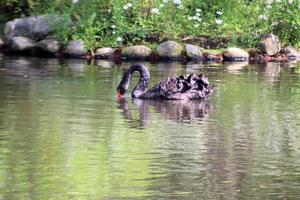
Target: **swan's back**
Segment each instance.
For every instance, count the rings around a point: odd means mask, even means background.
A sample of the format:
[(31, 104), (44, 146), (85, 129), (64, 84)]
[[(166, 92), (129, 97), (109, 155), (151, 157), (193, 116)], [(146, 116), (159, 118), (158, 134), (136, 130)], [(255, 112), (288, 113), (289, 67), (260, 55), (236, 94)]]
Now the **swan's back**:
[(202, 74), (198, 76), (192, 75), (185, 75), (168, 77), (158, 83), (153, 87), (143, 94), (140, 98), (155, 99), (179, 100), (190, 99), (196, 99), (205, 98), (209, 96), (212, 92), (212, 87), (209, 85), (207, 77), (203, 76)]

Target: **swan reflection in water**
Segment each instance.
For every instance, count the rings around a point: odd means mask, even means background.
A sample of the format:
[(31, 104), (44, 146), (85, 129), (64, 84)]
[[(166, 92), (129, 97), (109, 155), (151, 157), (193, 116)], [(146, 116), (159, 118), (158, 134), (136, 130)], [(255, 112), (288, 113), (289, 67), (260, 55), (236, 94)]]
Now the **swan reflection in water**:
[[(124, 117), (129, 123), (135, 127), (143, 128), (146, 127), (147, 123), (150, 119), (151, 115), (155, 116), (155, 113), (159, 113), (162, 118), (170, 120), (179, 123), (193, 123), (208, 119), (210, 113), (212, 109), (212, 107), (208, 99), (197, 100), (185, 101), (176, 100), (172, 101), (163, 101), (144, 99), (132, 99), (132, 103), (137, 110), (139, 114), (138, 119), (134, 119), (134, 115), (131, 109), (131, 104), (125, 98), (118, 100), (118, 107), (121, 111), (121, 112)], [(154, 110), (154, 112), (150, 112), (150, 110)]]

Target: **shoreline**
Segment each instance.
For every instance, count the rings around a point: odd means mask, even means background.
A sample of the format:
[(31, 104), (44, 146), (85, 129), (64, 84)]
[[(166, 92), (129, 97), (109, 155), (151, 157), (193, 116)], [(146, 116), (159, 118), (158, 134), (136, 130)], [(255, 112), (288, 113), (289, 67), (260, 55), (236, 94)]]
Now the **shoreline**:
[[(202, 57), (198, 59), (194, 59), (189, 57), (185, 53), (177, 57), (163, 57), (159, 56), (157, 52), (151, 52), (150, 56), (144, 57), (127, 57), (122, 55), (122, 48), (117, 48), (112, 54), (108, 55), (91, 55), (90, 53), (86, 53), (81, 55), (71, 55), (65, 54), (61, 51), (54, 54), (47, 52), (43, 52), (34, 50), (17, 52), (2, 48), (0, 50), (0, 54), (7, 56), (34, 57), (37, 58), (45, 58), (68, 59), (79, 59), (88, 61), (95, 60), (103, 60), (112, 61), (118, 63), (125, 61), (139, 61), (143, 62), (146, 61), (151, 63), (166, 62), (179, 62), (184, 64), (189, 62), (196, 63), (200, 63), (207, 64), (212, 63), (221, 64), (225, 62), (247, 62), (251, 64), (256, 64), (271, 62), (280, 62), (284, 63), (289, 62), (300, 62), (300, 57), (294, 56), (288, 56), (283, 53), (280, 53), (275, 56), (270, 56), (266, 54), (258, 53), (252, 51), (257, 51), (257, 49), (251, 49), (247, 51), (249, 53), (249, 57), (228, 57), (224, 56), (224, 50), (220, 49), (205, 49)], [(210, 53), (212, 52), (220, 52), (218, 53)]]

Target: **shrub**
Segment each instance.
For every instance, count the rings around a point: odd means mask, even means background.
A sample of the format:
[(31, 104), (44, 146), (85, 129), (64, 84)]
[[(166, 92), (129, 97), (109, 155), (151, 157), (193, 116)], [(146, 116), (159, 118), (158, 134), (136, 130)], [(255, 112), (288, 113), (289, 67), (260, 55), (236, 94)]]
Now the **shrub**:
[[(251, 47), (256, 44), (260, 34), (267, 33), (273, 33), (279, 36), (284, 43), (300, 46), (300, 5), (299, 0), (167, 0), (146, 0), (142, 1), (136, 0), (91, 0), (87, 1), (79, 0), (59, 0), (53, 1), (39, 0), (31, 1), (4, 0), (7, 9), (8, 2), (14, 4), (17, 14), (9, 17), (24, 15), (24, 11), (28, 11), (32, 15), (58, 13), (66, 19), (59, 25), (55, 27), (55, 36), (63, 42), (65, 42), (70, 39), (80, 39), (84, 41), (87, 49), (93, 50), (94, 47), (109, 46), (117, 46), (129, 44), (143, 43), (147, 42), (149, 38), (155, 38), (153, 42), (158, 42), (164, 39), (170, 39), (177, 40), (184, 36), (194, 36), (205, 35), (222, 37), (226, 37), (230, 41), (229, 45), (235, 45)], [(71, 27), (66, 23), (70, 23), (70, 18), (74, 23)], [(27, 2), (27, 8), (24, 10), (24, 2)], [(3, 14), (0, 18), (4, 19)]]

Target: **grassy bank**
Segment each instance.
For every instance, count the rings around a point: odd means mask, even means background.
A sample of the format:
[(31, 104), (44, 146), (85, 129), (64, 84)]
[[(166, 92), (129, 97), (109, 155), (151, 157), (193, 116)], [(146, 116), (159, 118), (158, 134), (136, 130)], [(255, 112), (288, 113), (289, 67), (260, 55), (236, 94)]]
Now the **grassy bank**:
[[(131, 44), (144, 43), (156, 43), (166, 38), (171, 39), (178, 40), (187, 36), (206, 36), (227, 38), (228, 45), (235, 45), (243, 47), (252, 47), (256, 44), (260, 34), (267, 33), (275, 33), (286, 45), (289, 44), (300, 47), (300, 4), (299, 0), (142, 0), (90, 0), (86, 1), (80, 0), (58, 0), (54, 1), (34, 0), (26, 0), (22, 1), (14, 0), (1, 0), (0, 9), (7, 11), (0, 14), (0, 20), (4, 21), (12, 18), (33, 15), (56, 13), (64, 16), (66, 20), (59, 25), (55, 27), (55, 35), (61, 42), (65, 42), (71, 39), (80, 39), (84, 41), (87, 49), (92, 49), (96, 47), (111, 46), (111, 47)], [(67, 19), (72, 19), (74, 25), (71, 27), (67, 25), (70, 21)]]

